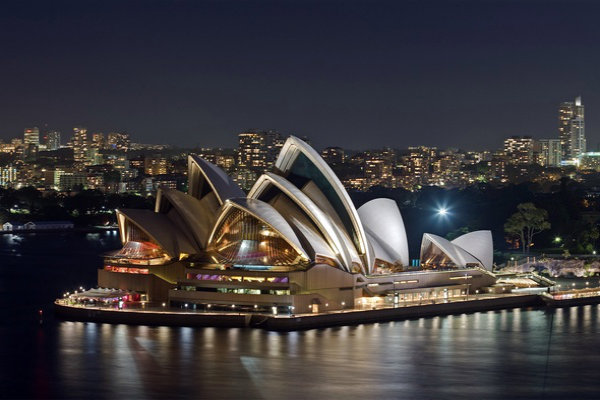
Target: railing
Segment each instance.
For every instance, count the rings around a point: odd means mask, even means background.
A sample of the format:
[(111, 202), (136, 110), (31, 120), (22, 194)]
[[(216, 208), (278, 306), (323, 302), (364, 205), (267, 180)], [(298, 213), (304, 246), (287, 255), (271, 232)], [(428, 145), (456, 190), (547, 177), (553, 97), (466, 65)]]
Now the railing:
[(531, 273), (525, 276), (543, 286), (555, 286), (556, 282), (553, 281), (536, 273)]

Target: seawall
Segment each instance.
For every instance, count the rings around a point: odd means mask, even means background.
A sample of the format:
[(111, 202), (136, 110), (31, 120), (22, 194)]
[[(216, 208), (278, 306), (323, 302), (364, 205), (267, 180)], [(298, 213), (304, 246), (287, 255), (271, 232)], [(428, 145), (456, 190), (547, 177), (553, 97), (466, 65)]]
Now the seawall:
[(509, 296), (456, 302), (410, 306), (369, 310), (354, 310), (317, 314), (305, 314), (293, 316), (275, 316), (264, 314), (236, 313), (212, 313), (129, 310), (101, 309), (66, 305), (58, 302), (54, 303), (56, 316), (69, 320), (101, 322), (117, 324), (206, 327), (247, 327), (278, 331), (291, 331), (345, 325), (349, 325), (445, 315), (544, 305), (539, 295), (529, 295)]

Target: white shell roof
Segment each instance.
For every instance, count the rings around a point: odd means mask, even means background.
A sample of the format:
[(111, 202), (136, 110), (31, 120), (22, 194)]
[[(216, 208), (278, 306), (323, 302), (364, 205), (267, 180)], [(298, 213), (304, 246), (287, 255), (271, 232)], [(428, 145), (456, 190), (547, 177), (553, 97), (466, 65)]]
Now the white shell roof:
[(214, 198), (212, 200), (213, 204), (209, 204), (211, 199), (204, 198), (201, 200), (179, 191), (171, 189), (161, 188), (158, 193), (156, 202), (155, 211), (159, 213), (161, 204), (165, 199), (176, 209), (184, 220), (183, 222), (196, 240), (200, 248), (204, 248), (217, 217), (216, 212), (219, 207)]
[(123, 223), (128, 220), (144, 232), (150, 237), (172, 258), (178, 258), (181, 253), (193, 254), (198, 252), (199, 248), (195, 246), (179, 227), (175, 226), (167, 216), (163, 214), (156, 213), (150, 210), (136, 209), (120, 209), (116, 211), (120, 228), (122, 241), (127, 240), (123, 235)]
[[(359, 248), (356, 249), (359, 254), (364, 255), (365, 269), (369, 272), (372, 267), (374, 259), (358, 214), (348, 194), (336, 175), (329, 166), (314, 149), (303, 141), (296, 137), (290, 136), (286, 141), (274, 165), (284, 176), (290, 171), (299, 153), (304, 154), (326, 179), (343, 205), (346, 213), (352, 224), (354, 230), (359, 242)], [(353, 236), (351, 232), (348, 232), (349, 236)], [(337, 212), (342, 212), (342, 210), (337, 210)]]
[[(190, 155), (188, 158), (189, 169), (198, 168), (204, 178), (208, 182), (220, 203), (222, 205), (228, 198), (234, 198), (245, 197), (245, 194), (229, 176), (221, 169), (215, 165), (195, 155)], [(193, 187), (198, 183), (189, 181), (188, 185), (190, 189), (190, 193), (193, 193)], [(191, 179), (192, 174), (190, 172), (187, 179)]]
[(260, 199), (262, 194), (272, 185), (276, 187), (306, 213), (311, 220), (319, 229), (321, 233), (327, 240), (331, 248), (327, 255), (331, 258), (331, 253), (335, 254), (340, 260), (346, 270), (351, 271), (353, 258), (346, 243), (342, 237), (343, 227), (337, 227), (333, 220), (320, 209), (308, 196), (286, 179), (278, 175), (272, 173), (268, 173), (261, 176), (249, 192), (248, 197)]
[(486, 269), (491, 271), (493, 266), (493, 243), (491, 230), (481, 230), (480, 231), (476, 231), (465, 234), (451, 241), (451, 243), (462, 248), (475, 257), (481, 262)]
[(269, 204), (260, 200), (244, 198), (236, 198), (234, 199), (228, 199), (223, 206), (223, 210), (211, 234), (210, 242), (221, 220), (228, 214), (228, 210), (233, 207), (239, 209), (248, 213), (267, 224), (274, 230), (280, 234), (282, 238), (288, 242), (293, 247), (306, 259), (310, 259), (295, 233), (286, 220), (280, 215), (278, 211)]
[(423, 236), (421, 247), (421, 259), (424, 251), (429, 243), (433, 243), (450, 258), (455, 265), (460, 268), (466, 267), (466, 264), (482, 264), (480, 260), (479, 260), (462, 248), (454, 244), (442, 237), (433, 234), (425, 233)]
[[(392, 263), (399, 262), (405, 266), (409, 266), (409, 254), (407, 236), (403, 220), (399, 209), (395, 201), (390, 199), (380, 198), (369, 201), (358, 209), (358, 214), (374, 248), (376, 257)], [(385, 253), (385, 259), (383, 254), (378, 254), (383, 250)]]

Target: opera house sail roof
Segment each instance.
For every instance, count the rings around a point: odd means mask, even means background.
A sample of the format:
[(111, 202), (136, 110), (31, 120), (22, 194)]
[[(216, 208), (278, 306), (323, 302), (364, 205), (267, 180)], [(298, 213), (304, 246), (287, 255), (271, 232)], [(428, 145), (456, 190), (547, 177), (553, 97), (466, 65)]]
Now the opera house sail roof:
[(421, 244), (421, 259), (423, 268), (446, 268), (450, 267), (459, 268), (465, 268), (473, 266), (478, 266), (491, 271), (493, 260), (493, 247), (491, 231), (485, 230), (467, 233), (451, 241), (436, 235), (425, 233)]
[[(168, 261), (192, 258), (206, 263), (251, 269), (272, 269), (303, 270), (315, 264), (323, 264), (351, 273), (370, 274), (389, 271), (409, 265), (408, 243), (403, 219), (395, 201), (388, 199), (376, 199), (368, 202), (357, 210), (339, 179), (318, 153), (303, 141), (293, 136), (287, 139), (272, 171), (260, 176), (247, 196), (226, 173), (216, 166), (194, 155), (188, 156), (188, 193), (167, 189), (159, 189), (154, 211), (144, 210), (121, 210), (117, 212), (123, 249), (118, 255), (125, 257), (142, 257)], [(423, 257), (459, 268), (475, 264), (491, 269), (491, 234), (486, 230), (465, 235), (451, 242), (434, 235), (425, 234), (421, 252)]]

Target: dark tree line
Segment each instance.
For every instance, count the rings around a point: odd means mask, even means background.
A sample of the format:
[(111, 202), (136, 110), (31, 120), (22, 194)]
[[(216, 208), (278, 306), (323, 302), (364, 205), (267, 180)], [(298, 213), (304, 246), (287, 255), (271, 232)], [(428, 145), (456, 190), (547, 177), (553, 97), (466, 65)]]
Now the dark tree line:
[[(425, 231), (452, 239), (466, 232), (481, 229), (491, 229), (493, 236), (495, 249), (500, 251), (517, 250), (521, 244), (505, 232), (505, 223), (516, 212), (519, 204), (532, 203), (535, 207), (546, 211), (549, 227), (534, 235), (536, 244), (530, 249), (540, 252), (551, 250), (567, 249), (574, 254), (590, 253), (595, 249), (600, 219), (600, 199), (595, 197), (592, 188), (564, 177), (554, 185), (542, 187), (535, 183), (527, 183), (498, 187), (486, 184), (473, 185), (464, 189), (445, 189), (437, 187), (426, 187), (417, 192), (376, 187), (366, 192), (352, 192), (351, 196), (357, 207), (375, 198), (384, 197), (395, 199), (401, 210), (407, 232), (411, 254), (418, 255), (422, 235)], [(444, 216), (439, 216), (438, 211), (442, 206), (449, 212)], [(560, 244), (555, 241), (556, 237), (560, 237)]]
[(71, 194), (63, 194), (53, 191), (41, 192), (32, 187), (27, 187), (16, 190), (0, 188), (0, 223), (8, 221), (25, 222), (32, 220), (73, 220), (78, 226), (95, 225), (102, 225), (115, 223), (114, 209), (121, 208), (138, 208), (151, 209), (154, 205), (154, 198), (130, 194), (105, 194), (97, 190), (86, 190)]

